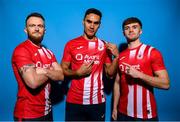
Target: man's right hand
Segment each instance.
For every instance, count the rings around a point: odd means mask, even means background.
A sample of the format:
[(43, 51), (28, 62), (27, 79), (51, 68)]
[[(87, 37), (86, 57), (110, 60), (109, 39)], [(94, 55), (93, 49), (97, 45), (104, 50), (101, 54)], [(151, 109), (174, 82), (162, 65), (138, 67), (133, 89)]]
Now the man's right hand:
[(92, 71), (92, 67), (94, 63), (94, 60), (92, 60), (89, 64), (85, 63), (84, 62), (81, 66), (76, 72), (79, 77), (90, 75), (90, 74)]

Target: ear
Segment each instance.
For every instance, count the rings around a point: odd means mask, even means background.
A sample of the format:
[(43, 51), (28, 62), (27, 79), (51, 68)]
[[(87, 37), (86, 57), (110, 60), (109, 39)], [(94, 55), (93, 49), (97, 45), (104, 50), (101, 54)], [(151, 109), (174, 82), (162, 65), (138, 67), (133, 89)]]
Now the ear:
[(27, 34), (27, 28), (25, 26), (24, 32)]
[(99, 27), (100, 29), (101, 23), (101, 21), (100, 21), (98, 29)]
[(83, 19), (82, 23), (84, 26), (85, 21)]
[(140, 34), (142, 34), (143, 30), (142, 32), (142, 28), (140, 31)]

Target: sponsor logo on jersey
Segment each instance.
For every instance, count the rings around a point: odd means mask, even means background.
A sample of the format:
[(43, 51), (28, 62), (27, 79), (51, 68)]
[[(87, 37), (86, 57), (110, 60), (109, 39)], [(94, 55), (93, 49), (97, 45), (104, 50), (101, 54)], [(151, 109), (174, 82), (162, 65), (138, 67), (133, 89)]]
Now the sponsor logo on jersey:
[(36, 63), (36, 67), (41, 68), (50, 68), (51, 66), (51, 64), (43, 64), (42, 62), (38, 61)]
[[(119, 67), (122, 72), (127, 71), (125, 70), (129, 69), (129, 67), (125, 65), (121, 64), (120, 63)], [(138, 64), (134, 65), (131, 65), (132, 67), (140, 71), (140, 65)]]
[(81, 49), (85, 46), (80, 46), (75, 49)]
[(77, 53), (75, 57), (76, 59), (76, 60), (80, 61), (84, 60), (84, 63), (89, 63), (93, 61), (94, 61), (94, 64), (100, 64), (99, 57), (99, 55), (87, 55), (87, 54), (83, 56), (82, 54), (78, 53), (78, 55)]

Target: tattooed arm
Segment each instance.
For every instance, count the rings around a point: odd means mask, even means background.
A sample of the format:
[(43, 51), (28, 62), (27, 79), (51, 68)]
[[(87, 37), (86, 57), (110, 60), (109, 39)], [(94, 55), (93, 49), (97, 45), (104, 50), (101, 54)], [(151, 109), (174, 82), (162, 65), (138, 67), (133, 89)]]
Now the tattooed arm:
[[(48, 80), (48, 77), (45, 75), (44, 74), (43, 69), (39, 68), (41, 69), (37, 69), (37, 72), (35, 66), (32, 64), (27, 64), (29, 65), (25, 65), (19, 69), (19, 71), (23, 79), (27, 86), (28, 86), (33, 89), (35, 89), (40, 86)], [(38, 74), (36, 73), (39, 72)]]
[(52, 67), (51, 67), (48, 69), (44, 69), (45, 71), (45, 75), (52, 80), (56, 81), (61, 80), (61, 81), (64, 80), (64, 76), (63, 71), (61, 67), (61, 65), (56, 62), (54, 62), (53, 64), (52, 62)]

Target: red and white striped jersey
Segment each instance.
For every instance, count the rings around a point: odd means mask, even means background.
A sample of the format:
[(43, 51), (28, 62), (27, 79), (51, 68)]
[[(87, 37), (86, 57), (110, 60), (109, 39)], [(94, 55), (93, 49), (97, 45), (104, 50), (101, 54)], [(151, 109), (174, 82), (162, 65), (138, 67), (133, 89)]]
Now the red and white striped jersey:
[(19, 70), (22, 66), (31, 64), (35, 65), (35, 67), (47, 68), (51, 67), (53, 62), (57, 62), (56, 61), (54, 54), (49, 50), (43, 47), (39, 47), (33, 44), (30, 40), (26, 40), (26, 41), (22, 43), (18, 46), (15, 49), (13, 53), (12, 60), (12, 65), (14, 72), (18, 85), (18, 92), (17, 99), (14, 111), (14, 116), (20, 118), (38, 118), (48, 114), (51, 110), (51, 102), (49, 96), (51, 87), (49, 81), (47, 82), (39, 88), (38, 88), (34, 90), (31, 89), (26, 86), (19, 72)]
[(150, 46), (143, 44), (142, 44), (136, 48), (132, 49), (127, 49), (120, 53), (119, 58), (119, 68), (121, 72), (120, 89), (119, 111), (120, 112), (128, 116), (130, 116), (136, 118), (140, 118), (144, 119), (156, 117), (157, 115), (157, 110), (156, 105), (155, 98), (153, 94), (153, 87), (148, 85), (144, 82), (139, 79), (135, 79), (130, 76), (125, 74), (126, 68), (126, 67), (122, 62), (128, 63), (138, 70), (148, 75), (153, 76), (153, 72), (156, 71), (165, 69), (165, 68), (162, 56), (160, 52), (156, 49)]
[(94, 62), (90, 76), (84, 78), (78, 79), (72, 79), (71, 85), (67, 95), (67, 102), (71, 103), (87, 105), (90, 104), (97, 104), (105, 102), (105, 98), (103, 89), (104, 87), (102, 79), (103, 67), (104, 63), (111, 63), (111, 58), (108, 56), (106, 48), (104, 41), (103, 41), (99, 39), (93, 41), (89, 41), (87, 40), (82, 36), (79, 37), (74, 39), (68, 42), (65, 47), (62, 61), (65, 62), (70, 62), (71, 64), (71, 68), (72, 70), (76, 70), (80, 68), (80, 66), (84, 63), (89, 63), (93, 60), (95, 61)]

